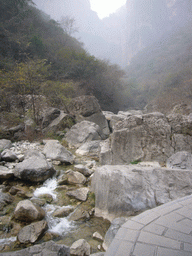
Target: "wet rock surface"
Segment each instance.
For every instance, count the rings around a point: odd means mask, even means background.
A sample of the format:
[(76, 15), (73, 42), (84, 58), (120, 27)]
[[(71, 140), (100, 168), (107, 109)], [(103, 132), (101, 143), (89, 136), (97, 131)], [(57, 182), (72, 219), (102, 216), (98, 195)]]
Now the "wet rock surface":
[(46, 221), (43, 220), (43, 221), (36, 222), (26, 226), (22, 228), (19, 232), (17, 236), (18, 241), (23, 244), (27, 244), (31, 243), (32, 244), (36, 242), (40, 236), (42, 236), (44, 232), (48, 229), (48, 225)]
[(67, 192), (67, 194), (68, 196), (76, 198), (78, 200), (82, 201), (86, 201), (87, 199), (88, 194), (89, 190), (89, 188), (83, 187), (85, 188), (80, 188), (76, 190), (74, 190)]
[(2, 210), (5, 205), (10, 204), (12, 203), (14, 199), (13, 198), (12, 196), (6, 193), (4, 193), (0, 192), (0, 210)]
[(85, 241), (87, 240), (81, 239), (79, 240), (78, 240), (72, 244), (72, 246), (70, 248), (70, 252), (71, 256), (89, 256), (90, 254), (90, 245)]
[(43, 219), (45, 216), (45, 211), (38, 206), (36, 206), (29, 200), (22, 200), (24, 201), (20, 201), (17, 205), (14, 212), (14, 217), (17, 221), (18, 220), (25, 222), (30, 222), (28, 223), (35, 221)]
[(55, 174), (55, 171), (52, 165), (43, 157), (40, 157), (32, 156), (28, 158), (27, 158), (22, 162), (17, 164), (14, 170), (14, 176), (22, 180), (24, 180), (34, 182), (42, 182), (51, 177)]
[(168, 168), (177, 169), (188, 169), (192, 170), (192, 154), (188, 152), (184, 151), (180, 152), (178, 152), (170, 157), (167, 161), (167, 166)]
[(55, 140), (48, 140), (45, 145), (44, 150), (45, 151), (43, 151), (46, 156), (47, 160), (48, 159), (59, 161), (62, 163), (66, 163), (73, 164), (74, 160), (74, 158), (73, 154), (60, 144), (59, 141)]
[(13, 252), (1, 253), (0, 255), (3, 256), (32, 256), (36, 255), (47, 256), (53, 256), (57, 255), (64, 256), (70, 256), (69, 249), (67, 246), (63, 245), (59, 245), (52, 241), (48, 241), (50, 242), (43, 243), (39, 245), (35, 245), (25, 249), (19, 251)]
[[(0, 147), (2, 154), (0, 164), (0, 178), (1, 182), (0, 189), (0, 251), (5, 255), (3, 251), (20, 250), (6, 255), (57, 255), (70, 255), (69, 250), (63, 244), (70, 246), (77, 240), (86, 240), (91, 248), (82, 252), (86, 255), (103, 255), (102, 248), (107, 249), (115, 233), (121, 225), (122, 221), (116, 222), (116, 217), (130, 215), (186, 195), (192, 193), (191, 155), (192, 149), (191, 122), (191, 114), (174, 112), (167, 116), (157, 112), (144, 114), (140, 111), (121, 111), (117, 114), (107, 112), (103, 114), (97, 104), (91, 101), (92, 97), (78, 99), (73, 108), (77, 123), (66, 133), (65, 127), (66, 114), (52, 108), (44, 119), (44, 129), (52, 127), (54, 132), (62, 127), (57, 136), (65, 137), (62, 141), (52, 140), (32, 143), (25, 141), (13, 143), (7, 140), (0, 140)], [(95, 217), (95, 215), (114, 220), (110, 229), (105, 236), (109, 223), (100, 218)], [(21, 250), (24, 246), (37, 241), (41, 244)], [(112, 132), (108, 140), (102, 140), (108, 136), (108, 130)], [(167, 161), (167, 168), (160, 167)], [(52, 239), (58, 243), (51, 242), (42, 243)], [(107, 163), (107, 166), (98, 167), (98, 165)], [(82, 254), (77, 250), (74, 255)], [(109, 165), (112, 164), (125, 164), (127, 165)], [(128, 165), (131, 161), (135, 165)], [(10, 246), (6, 241), (10, 240)], [(103, 242), (101, 237), (105, 237)]]
[(92, 122), (87, 121), (83, 121), (79, 123), (78, 123), (71, 128), (66, 134), (65, 138), (71, 147), (75, 147), (77, 148), (81, 146), (83, 144), (89, 141), (100, 140), (101, 138), (101, 132), (100, 127), (96, 124)]

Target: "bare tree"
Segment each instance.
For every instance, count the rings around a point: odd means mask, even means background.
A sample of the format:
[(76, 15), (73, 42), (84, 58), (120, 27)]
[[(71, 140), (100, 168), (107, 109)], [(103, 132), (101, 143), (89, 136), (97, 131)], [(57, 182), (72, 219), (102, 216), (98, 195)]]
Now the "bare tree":
[(69, 35), (70, 37), (73, 34), (78, 32), (78, 27), (76, 27), (76, 26), (75, 22), (76, 23), (75, 19), (68, 16), (62, 16), (60, 22), (59, 22), (65, 33)]

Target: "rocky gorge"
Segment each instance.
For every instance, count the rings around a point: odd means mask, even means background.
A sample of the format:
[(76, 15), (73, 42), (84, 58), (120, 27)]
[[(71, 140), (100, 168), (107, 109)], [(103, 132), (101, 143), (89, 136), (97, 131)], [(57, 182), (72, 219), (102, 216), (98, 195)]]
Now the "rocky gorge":
[[(1, 159), (0, 166), (1, 189), (0, 196), (0, 255), (45, 255), (88, 255), (92, 253), (103, 256), (118, 229), (128, 218), (148, 209), (192, 193), (192, 111), (189, 105), (178, 105), (167, 115), (157, 112), (149, 112), (138, 110), (121, 111), (117, 114), (110, 112), (102, 112), (96, 98), (92, 96), (83, 96), (73, 99), (68, 108), (68, 113), (55, 108), (47, 108), (42, 112), (41, 125), (35, 128), (28, 120), (17, 127), (2, 128), (5, 138), (0, 140)], [(25, 138), (29, 132), (39, 133), (40, 129), (43, 137), (38, 141), (28, 142)], [(57, 136), (60, 140), (51, 138), (49, 134)]]

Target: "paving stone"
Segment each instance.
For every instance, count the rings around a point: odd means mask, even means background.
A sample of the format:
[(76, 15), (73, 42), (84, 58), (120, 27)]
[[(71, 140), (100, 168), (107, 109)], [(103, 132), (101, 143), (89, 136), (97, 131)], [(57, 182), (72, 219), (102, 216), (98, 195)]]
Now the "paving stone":
[(139, 218), (139, 216), (134, 218), (134, 221), (136, 221), (142, 224), (146, 225), (157, 219), (161, 216), (159, 213), (152, 211), (153, 212), (149, 213), (141, 218)]
[(156, 224), (152, 223), (148, 224), (150, 225), (145, 226), (145, 229), (144, 227), (143, 231), (147, 231), (151, 233), (152, 233), (159, 235), (163, 235), (164, 231), (165, 233), (166, 228)]
[(135, 230), (141, 230), (144, 226), (144, 224), (141, 224), (137, 222), (130, 220), (126, 222), (122, 225), (122, 228), (125, 228)]
[(177, 240), (181, 242), (185, 242), (190, 243), (192, 244), (192, 236), (190, 235), (185, 234), (172, 229), (168, 229), (164, 235), (166, 237), (171, 238), (175, 240)]
[(105, 255), (108, 256), (192, 256), (192, 195), (181, 199), (179, 199), (143, 213), (135, 217), (123, 224)]
[(188, 218), (192, 220), (192, 210), (191, 210), (187, 207), (182, 207), (182, 208), (175, 211), (176, 213)]
[[(116, 250), (116, 254), (110, 254), (110, 256), (112, 255), (119, 256), (123, 256), (130, 255), (133, 249), (134, 244), (130, 242), (124, 241), (122, 241), (117, 251)], [(108, 253), (107, 255), (109, 256)]]
[(150, 245), (154, 245), (161, 246), (169, 248), (177, 249), (181, 249), (180, 248), (181, 243), (175, 240), (161, 236), (153, 234), (152, 236), (151, 233), (142, 231), (139, 236), (138, 241), (139, 242), (146, 243)]
[(124, 228), (120, 228), (117, 233), (115, 237), (118, 239), (120, 239), (128, 241), (135, 242), (140, 232), (136, 230), (128, 230)]
[[(187, 251), (192, 252), (192, 244), (187, 243), (184, 243), (184, 251)], [(190, 242), (192, 243), (192, 241)]]
[(182, 209), (183, 206), (178, 203), (173, 203), (175, 204), (168, 203), (168, 205), (165, 204), (165, 205), (155, 208), (156, 211), (161, 215), (165, 215), (170, 213), (176, 210), (181, 209)]
[(133, 252), (132, 256), (144, 256), (149, 255), (147, 256), (152, 256), (154, 255), (156, 250), (157, 250), (157, 247), (156, 246), (152, 246), (147, 244), (137, 243)]
[(191, 256), (191, 253), (189, 252), (187, 252), (179, 250), (175, 250), (161, 247), (159, 247), (157, 251), (157, 256)]
[(115, 256), (118, 249), (120, 245), (120, 242), (121, 240), (115, 238), (114, 240), (113, 238), (112, 244), (111, 242), (110, 246), (105, 254), (105, 256), (113, 256), (111, 255)]
[[(180, 215), (173, 212), (168, 215), (164, 216), (154, 221), (156, 222), (153, 223), (161, 225), (165, 227), (171, 228), (180, 232), (182, 232), (188, 234), (192, 231), (192, 222), (189, 226), (183, 225), (182, 226), (181, 222), (184, 218), (184, 217)], [(191, 222), (189, 219), (188, 223)]]
[(185, 197), (184, 196), (183, 200), (181, 199), (176, 201), (178, 202), (182, 205), (185, 206), (192, 205), (192, 195), (189, 196)]

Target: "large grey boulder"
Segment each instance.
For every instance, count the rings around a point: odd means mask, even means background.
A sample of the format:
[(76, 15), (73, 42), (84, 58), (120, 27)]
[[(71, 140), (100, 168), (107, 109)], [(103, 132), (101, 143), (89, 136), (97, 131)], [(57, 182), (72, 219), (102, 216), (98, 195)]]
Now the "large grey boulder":
[(18, 241), (23, 244), (35, 243), (39, 238), (39, 237), (43, 235), (44, 232), (48, 229), (48, 225), (46, 221), (42, 220), (31, 224), (24, 227), (20, 230), (17, 236)]
[(108, 139), (104, 141), (101, 141), (100, 145), (99, 160), (101, 165), (110, 164), (112, 163), (112, 155), (111, 146), (110, 142), (111, 143), (110, 139)]
[(22, 162), (18, 163), (15, 167), (14, 172), (14, 176), (22, 180), (25, 180), (33, 182), (42, 182), (54, 175), (56, 171), (55, 171), (53, 167), (44, 157), (32, 156), (28, 158), (27, 158)]
[(83, 121), (79, 123), (78, 123), (71, 128), (66, 134), (66, 136), (65, 138), (69, 144), (69, 146), (78, 148), (79, 147), (83, 144), (90, 141), (96, 140), (100, 140), (101, 138), (101, 132), (100, 127), (96, 124), (92, 122), (87, 121)]
[(70, 170), (67, 174), (67, 180), (68, 184), (84, 184), (86, 181), (86, 179), (84, 175), (79, 172)]
[(3, 160), (8, 162), (12, 162), (16, 160), (17, 160), (17, 158), (16, 154), (9, 149), (5, 149), (1, 154), (2, 161)]
[(106, 139), (109, 135), (110, 133), (108, 123), (105, 117), (102, 112), (99, 104), (97, 100), (94, 96), (85, 96), (85, 95), (73, 99), (70, 104), (69, 103), (68, 109), (71, 114), (75, 115), (77, 121), (80, 122), (84, 120), (88, 121), (93, 122), (99, 126), (101, 130), (101, 135), (103, 139)]
[(41, 151), (33, 149), (29, 149), (28, 151), (27, 149), (25, 153), (24, 151), (24, 157), (25, 159), (33, 157), (39, 158), (43, 158), (44, 160), (45, 157), (43, 153)]
[(90, 256), (105, 256), (105, 253), (104, 252), (100, 252), (98, 253), (90, 254)]
[(82, 201), (86, 201), (87, 199), (88, 194), (89, 190), (89, 188), (85, 187), (81, 188), (75, 190), (71, 190), (66, 193), (68, 196), (73, 197), (78, 200)]
[(1, 253), (1, 256), (32, 256), (36, 255), (47, 256), (70, 256), (70, 249), (64, 245), (59, 245), (52, 241), (51, 241), (35, 245), (18, 251), (3, 253)]
[(13, 143), (9, 140), (5, 139), (0, 139), (0, 151), (4, 151), (3, 150), (11, 148), (12, 144)]
[(3, 210), (3, 207), (7, 205), (7, 204), (11, 204), (12, 203), (14, 199), (11, 195), (4, 193), (0, 192), (0, 210)]
[(76, 154), (78, 154), (84, 156), (91, 156), (98, 157), (99, 155), (100, 149), (100, 145), (101, 141), (99, 140), (94, 140), (96, 141), (91, 141), (87, 142), (82, 145), (76, 150)]
[(101, 112), (97, 113), (96, 113), (88, 117), (84, 118), (84, 120), (96, 123), (100, 127), (101, 131), (101, 135), (102, 139), (106, 139), (109, 135), (110, 133), (109, 126), (108, 122), (105, 117)]
[(94, 172), (92, 180), (92, 189), (95, 194), (95, 215), (111, 220), (117, 217), (125, 216), (129, 216), (137, 212), (142, 211), (184, 196), (188, 195), (192, 193), (192, 170), (182, 170), (154, 167), (145, 167), (134, 165), (106, 165), (101, 167), (100, 167)]
[(192, 136), (183, 134), (172, 134), (171, 140), (172, 142), (172, 147), (174, 148), (174, 152), (185, 151), (192, 153)]
[(167, 116), (168, 121), (171, 126), (172, 130), (172, 133), (187, 135), (188, 135), (192, 136), (192, 114), (188, 115), (175, 114), (171, 114)]
[(168, 168), (179, 169), (188, 169), (192, 170), (192, 154), (188, 152), (184, 151), (180, 151), (182, 152), (178, 152), (170, 157), (167, 161), (167, 166)]
[(17, 205), (14, 212), (14, 218), (17, 220), (30, 223), (35, 221), (42, 220), (45, 216), (45, 211), (41, 208), (40, 207), (35, 205), (29, 200), (21, 200)]
[(60, 115), (61, 111), (59, 109), (55, 108), (51, 108), (53, 107), (46, 109), (46, 110), (43, 115), (42, 125), (42, 129), (43, 128), (47, 127), (50, 123)]
[(8, 169), (8, 168), (4, 166), (0, 166), (0, 180), (6, 180), (11, 179), (15, 176), (14, 175), (13, 169)]
[(46, 144), (43, 151), (48, 159), (59, 161), (63, 163), (68, 163), (73, 164), (74, 160), (74, 157), (72, 153), (70, 152), (64, 147), (58, 142), (60, 141), (54, 140), (48, 140)]
[(87, 241), (83, 239), (80, 239), (78, 240), (72, 244), (70, 248), (70, 252), (71, 256), (89, 256), (90, 254), (90, 246), (87, 242)]
[(141, 115), (144, 113), (140, 110), (130, 110), (126, 111), (120, 111), (119, 110), (118, 115), (123, 115), (127, 116), (134, 115)]
[(122, 121), (116, 123), (114, 127), (114, 131), (110, 137), (111, 155), (108, 149), (106, 152), (111, 158), (111, 162), (109, 162), (104, 152), (101, 155), (101, 160), (103, 164), (107, 163), (114, 164), (126, 164), (136, 160), (149, 161), (157, 161), (161, 163), (166, 162), (167, 158), (173, 154), (174, 150), (172, 146), (171, 135), (171, 127), (168, 123), (166, 117), (160, 113), (157, 112), (153, 113), (142, 115), (133, 115), (127, 118)]
[(100, 106), (97, 99), (93, 96), (88, 96), (84, 95), (84, 96), (77, 97), (72, 100), (68, 106), (68, 109), (70, 113), (74, 115), (79, 116), (87, 117), (93, 115), (93, 114), (101, 112)]
[(88, 168), (87, 166), (80, 164), (76, 165), (74, 165), (74, 171), (77, 171), (83, 174), (84, 176), (89, 177), (93, 172), (93, 170)]
[(68, 114), (63, 111), (60, 111), (60, 114), (55, 119), (50, 122), (48, 126), (43, 129), (44, 134), (45, 133), (50, 132), (63, 131), (67, 128), (71, 128), (75, 123), (74, 117)]

